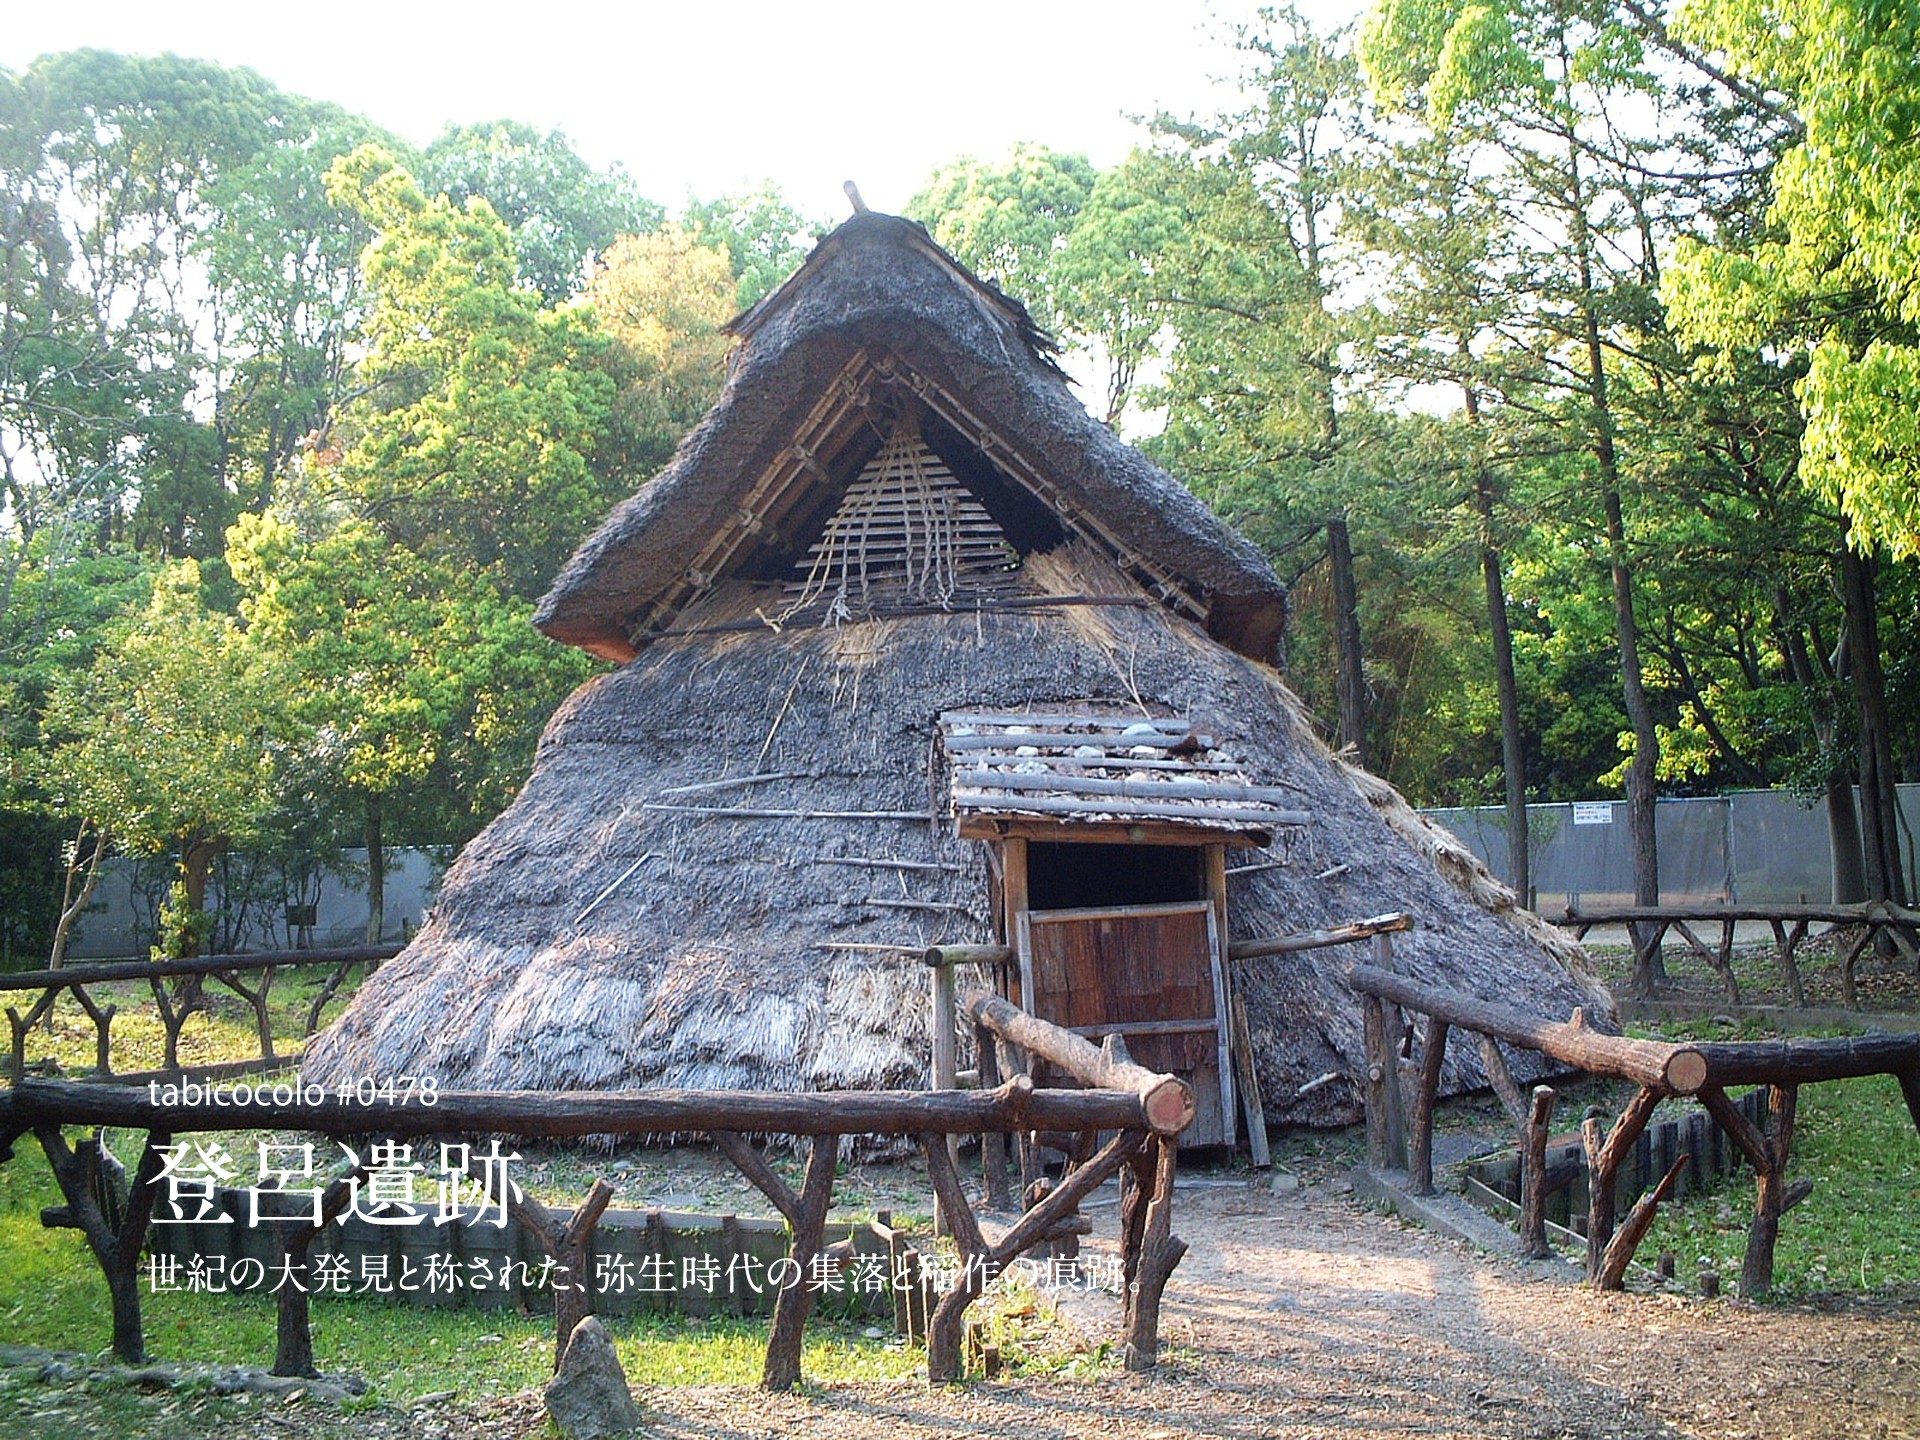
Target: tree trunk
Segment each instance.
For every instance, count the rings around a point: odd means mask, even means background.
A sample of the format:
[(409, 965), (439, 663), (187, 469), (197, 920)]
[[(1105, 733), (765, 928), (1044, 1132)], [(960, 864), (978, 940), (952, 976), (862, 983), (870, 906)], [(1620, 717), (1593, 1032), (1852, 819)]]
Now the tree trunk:
[(367, 887), (369, 910), (366, 932), (367, 944), (380, 944), (384, 928), (384, 863), (382, 798), (378, 793), (367, 796), (365, 819), (365, 842), (367, 853)]
[(1836, 699), (1839, 681), (1851, 671), (1850, 640), (1843, 629), (1841, 642), (1832, 657), (1811, 650), (1785, 585), (1775, 584), (1772, 597), (1783, 652), (1791, 674), (1808, 697), (1814, 743), (1827, 764), (1824, 785), (1831, 865), (1830, 901), (1837, 904), (1857, 903), (1866, 899), (1864, 860), (1858, 814), (1855, 807), (1853, 769), (1838, 760)]
[(67, 867), (60, 915), (53, 938), (48, 964), (49, 969), (61, 969), (76, 925), (90, 903), (97, 888), (109, 842), (107, 832), (83, 819), (75, 841), (71, 859)]
[[(1524, 907), (1533, 908), (1524, 749), (1509, 617), (1504, 592), (1503, 558), (1495, 538), (1495, 489), (1491, 473), (1484, 463), (1475, 466), (1475, 501), (1481, 526), (1481, 561), (1495, 665), (1500, 716), (1509, 864), (1508, 880)], [(1476, 427), (1480, 424), (1478, 395), (1471, 386), (1465, 388), (1465, 408), (1470, 423)]]
[[(1657, 772), (1660, 749), (1655, 717), (1645, 689), (1639, 650), (1639, 632), (1634, 607), (1633, 572), (1624, 519), (1614, 422), (1593, 274), (1592, 239), (1585, 207), (1586, 196), (1580, 177), (1578, 148), (1570, 142), (1571, 233), (1577, 264), (1591, 422), (1591, 447), (1601, 485), (1625, 710), (1636, 740), (1625, 780), (1633, 856), (1636, 905), (1658, 905), (1659, 889), (1656, 826)], [(1668, 982), (1658, 944), (1635, 947), (1639, 957), (1631, 988), (1642, 995)]]
[(1867, 900), (1906, 903), (1906, 887), (1898, 834), (1896, 776), (1893, 766), (1890, 726), (1877, 625), (1878, 616), (1873, 557), (1860, 555), (1850, 544), (1841, 551), (1842, 576), (1854, 692), (1858, 714), (1858, 763), (1860, 794), (1860, 824)]
[[(189, 916), (197, 918), (205, 915), (206, 890), (212, 863), (218, 853), (221, 841), (196, 835), (182, 846), (181, 875)], [(180, 959), (194, 958), (200, 953), (201, 945), (197, 923), (186, 923), (182, 931), (180, 953), (169, 958)]]
[(1341, 745), (1352, 752), (1353, 762), (1366, 769), (1369, 765), (1366, 731), (1366, 691), (1363, 666), (1361, 634), (1357, 614), (1357, 595), (1348, 527), (1343, 516), (1326, 520), (1332, 583), (1338, 676), (1337, 688)]
[(1828, 775), (1825, 788), (1827, 821), (1832, 867), (1831, 901), (1838, 904), (1859, 903), (1867, 898), (1864, 854), (1852, 780), (1844, 772)]

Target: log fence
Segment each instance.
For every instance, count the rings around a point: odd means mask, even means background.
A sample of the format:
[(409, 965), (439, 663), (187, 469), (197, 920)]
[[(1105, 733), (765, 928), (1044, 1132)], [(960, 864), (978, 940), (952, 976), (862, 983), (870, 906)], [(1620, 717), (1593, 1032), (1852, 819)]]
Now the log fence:
[[(1719, 976), (1728, 1004), (1741, 1005), (1740, 988), (1732, 967), (1735, 931), (1738, 922), (1766, 922), (1771, 930), (1780, 972), (1796, 1009), (1805, 1007), (1805, 990), (1796, 955), (1814, 925), (1822, 924), (1856, 930), (1843, 953), (1840, 966), (1844, 1006), (1851, 1010), (1858, 1005), (1857, 966), (1868, 947), (1880, 938), (1898, 950), (1909, 963), (1920, 965), (1920, 909), (1884, 902), (1797, 905), (1675, 904), (1587, 907), (1569, 906), (1562, 921), (1582, 940), (1596, 924), (1626, 924), (1635, 954), (1635, 976), (1647, 974), (1669, 931), (1675, 933)], [(1692, 927), (1719, 925), (1719, 942), (1709, 945)]]
[(148, 982), (164, 1033), (164, 1072), (180, 1072), (179, 1040), (186, 1021), (209, 1005), (204, 986), (209, 977), (241, 998), (252, 1012), (260, 1051), (258, 1059), (222, 1068), (226, 1074), (272, 1067), (296, 1058), (276, 1054), (270, 1011), (271, 989), (277, 971), (299, 967), (325, 966), (331, 971), (309, 1007), (303, 1035), (316, 1034), (324, 1011), (356, 965), (372, 966), (401, 952), (396, 944), (323, 950), (220, 955), (159, 962), (109, 962), (0, 974), (0, 994), (41, 992), (24, 1014), (15, 1004), (5, 1007), (10, 1030), (9, 1076), (18, 1085), (35, 1065), (26, 1058), (29, 1038), (37, 1028), (50, 1023), (56, 1000), (69, 994), (95, 1026), (95, 1060), (91, 1078), (103, 1080), (144, 1078), (115, 1075), (111, 1055), (112, 1023), (120, 1011), (119, 1004), (96, 997), (88, 987), (142, 980)]
[[(1544, 1195), (1550, 1185), (1544, 1156), (1556, 1092), (1542, 1085), (1523, 1103), (1497, 1045), (1501, 1043), (1541, 1053), (1568, 1069), (1631, 1082), (1636, 1092), (1610, 1127), (1597, 1109), (1584, 1117), (1580, 1133), (1589, 1171), (1586, 1274), (1596, 1289), (1620, 1289), (1636, 1248), (1688, 1160), (1684, 1154), (1616, 1230), (1617, 1175), (1663, 1099), (1694, 1096), (1748, 1159), (1756, 1173), (1757, 1197), (1738, 1293), (1747, 1298), (1770, 1290), (1779, 1219), (1809, 1188), (1785, 1182), (1799, 1084), (1883, 1074), (1896, 1076), (1916, 1127), (1920, 1131), (1920, 1033), (1761, 1042), (1662, 1042), (1609, 1036), (1590, 1027), (1579, 1009), (1567, 1023), (1549, 1021), (1499, 1004), (1430, 987), (1376, 965), (1359, 965), (1348, 978), (1364, 1007), (1369, 1082), (1367, 1116), (1369, 1166), (1378, 1174), (1403, 1170), (1410, 1194), (1432, 1195), (1431, 1131), (1445, 1047), (1452, 1031), (1472, 1032), (1480, 1041), (1482, 1058), (1515, 1121), (1522, 1158), (1522, 1252), (1545, 1254)], [(1428, 1016), (1412, 1100), (1413, 1136), (1395, 1132), (1395, 1118), (1402, 1106), (1401, 1044), (1407, 1033), (1402, 1010)], [(1729, 1085), (1769, 1085), (1769, 1123), (1760, 1128), (1726, 1095)]]
[[(982, 995), (968, 998), (965, 1014), (990, 1043), (982, 1068), (993, 1083), (985, 1089), (797, 1094), (755, 1091), (479, 1092), (346, 1096), (292, 1083), (195, 1094), (178, 1087), (22, 1079), (0, 1095), (0, 1162), (28, 1133), (39, 1139), (67, 1205), (46, 1221), (80, 1228), (108, 1283), (115, 1354), (133, 1364), (144, 1358), (137, 1266), (162, 1180), (161, 1158), (174, 1135), (260, 1130), (388, 1139), (485, 1135), (537, 1137), (706, 1135), (788, 1222), (788, 1284), (776, 1296), (762, 1378), (767, 1389), (787, 1389), (799, 1380), (802, 1340), (818, 1291), (818, 1262), (842, 1247), (824, 1243), (837, 1162), (848, 1137), (903, 1136), (918, 1144), (963, 1261), (957, 1285), (917, 1317), (927, 1339), (929, 1375), (936, 1383), (959, 1379), (968, 1308), (995, 1276), (1032, 1248), (1085, 1228), (1074, 1212), (1088, 1193), (1117, 1174), (1123, 1176), (1123, 1269), (1129, 1280), (1124, 1341), (1129, 1368), (1150, 1369), (1157, 1357), (1158, 1312), (1164, 1284), (1186, 1247), (1170, 1231), (1174, 1144), (1195, 1111), (1186, 1085)], [(996, 1240), (985, 1239), (953, 1160), (953, 1136), (1081, 1136), (1080, 1159)], [(605, 1178), (570, 1216), (560, 1216), (503, 1181), (505, 1206), (555, 1263), (556, 1369), (574, 1324), (595, 1307), (589, 1260), (595, 1228), (614, 1192)], [(320, 1224), (275, 1218), (278, 1254), (290, 1273), (304, 1273), (314, 1236), (349, 1202), (352, 1177), (334, 1179), (319, 1197)], [(285, 1295), (279, 1309), (275, 1374), (315, 1373), (306, 1296)], [(805, 1178), (796, 1192), (749, 1136), (796, 1136), (806, 1153)], [(107, 1127), (146, 1132), (142, 1160), (128, 1181), (100, 1138)], [(1018, 1056), (1042, 1057), (1085, 1088), (1036, 1088)], [(63, 1133), (74, 1125), (94, 1130), (76, 1146)], [(1004, 1082), (996, 1070), (1002, 1046), (1013, 1062)], [(997, 1194), (989, 1165), (988, 1202)]]

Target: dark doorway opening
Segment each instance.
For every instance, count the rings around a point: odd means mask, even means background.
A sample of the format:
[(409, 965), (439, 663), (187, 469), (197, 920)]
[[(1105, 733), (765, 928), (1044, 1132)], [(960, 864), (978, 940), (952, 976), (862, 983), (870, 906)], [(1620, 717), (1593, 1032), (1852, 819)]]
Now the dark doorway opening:
[(1203, 900), (1207, 895), (1202, 846), (1173, 846), (1031, 842), (1027, 851), (1028, 903), (1033, 910), (1119, 907)]

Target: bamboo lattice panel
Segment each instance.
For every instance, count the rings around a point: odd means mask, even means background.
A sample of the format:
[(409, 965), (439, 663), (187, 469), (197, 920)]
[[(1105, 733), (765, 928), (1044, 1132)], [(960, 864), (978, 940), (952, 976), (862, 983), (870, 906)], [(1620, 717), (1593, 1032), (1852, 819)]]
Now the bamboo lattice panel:
[(817, 610), (827, 619), (847, 618), (916, 606), (953, 606), (1024, 591), (1019, 554), (987, 510), (907, 422), (902, 422), (858, 477), (785, 586), (790, 617)]

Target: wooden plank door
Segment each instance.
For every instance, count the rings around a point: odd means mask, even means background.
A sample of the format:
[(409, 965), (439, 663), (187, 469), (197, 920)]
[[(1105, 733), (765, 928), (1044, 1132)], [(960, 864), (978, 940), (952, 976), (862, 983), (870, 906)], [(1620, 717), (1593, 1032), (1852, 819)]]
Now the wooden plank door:
[(1019, 912), (1017, 941), (1023, 1001), (1029, 1012), (1097, 1041), (1114, 1032), (1122, 1035), (1135, 1061), (1151, 1070), (1177, 1075), (1194, 1087), (1197, 1115), (1181, 1142), (1193, 1146), (1231, 1144), (1235, 1136), (1233, 1079), (1229, 1056), (1229, 1027), (1216, 909), (1209, 899), (1191, 902), (1092, 909), (1031, 910)]

